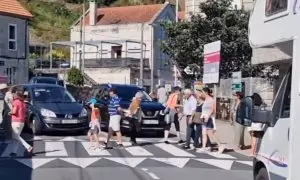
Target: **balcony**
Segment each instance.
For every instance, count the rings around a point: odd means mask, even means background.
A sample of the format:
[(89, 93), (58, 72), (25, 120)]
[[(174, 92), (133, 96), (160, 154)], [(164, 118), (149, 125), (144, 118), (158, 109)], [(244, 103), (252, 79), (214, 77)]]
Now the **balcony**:
[[(85, 59), (84, 67), (87, 68), (108, 68), (121, 67), (140, 68), (140, 59), (134, 58), (103, 58), (101, 59)], [(144, 59), (144, 67), (145, 69), (150, 68), (150, 66), (149, 59)]]

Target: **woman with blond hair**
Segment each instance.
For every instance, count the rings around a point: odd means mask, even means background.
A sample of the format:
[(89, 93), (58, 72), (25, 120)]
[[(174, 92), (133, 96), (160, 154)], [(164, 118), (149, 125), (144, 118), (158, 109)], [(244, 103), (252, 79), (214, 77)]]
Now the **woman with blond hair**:
[(142, 92), (137, 92), (135, 95), (135, 96), (129, 106), (128, 110), (125, 110), (126, 115), (125, 113), (126, 118), (129, 122), (130, 126), (130, 140), (132, 144), (133, 145), (137, 145), (136, 139), (137, 135), (137, 131), (140, 118), (140, 106), (143, 96), (144, 96)]

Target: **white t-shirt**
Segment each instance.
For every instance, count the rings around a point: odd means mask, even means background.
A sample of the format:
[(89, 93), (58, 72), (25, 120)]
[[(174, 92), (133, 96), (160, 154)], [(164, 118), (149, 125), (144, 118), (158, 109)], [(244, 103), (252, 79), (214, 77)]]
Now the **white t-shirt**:
[(197, 107), (197, 101), (195, 97), (194, 96), (190, 96), (188, 99), (184, 100), (183, 109), (183, 114), (186, 115), (192, 115), (193, 111), (195, 111)]

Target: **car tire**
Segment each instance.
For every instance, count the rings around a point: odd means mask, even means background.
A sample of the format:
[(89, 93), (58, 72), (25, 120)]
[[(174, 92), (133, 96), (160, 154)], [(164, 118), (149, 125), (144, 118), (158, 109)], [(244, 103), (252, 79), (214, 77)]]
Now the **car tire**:
[(267, 172), (266, 168), (261, 168), (255, 177), (255, 180), (269, 180), (268, 172)]
[(42, 126), (39, 120), (36, 120), (38, 119), (34, 116), (33, 115), (32, 122), (32, 131), (34, 135), (42, 135)]

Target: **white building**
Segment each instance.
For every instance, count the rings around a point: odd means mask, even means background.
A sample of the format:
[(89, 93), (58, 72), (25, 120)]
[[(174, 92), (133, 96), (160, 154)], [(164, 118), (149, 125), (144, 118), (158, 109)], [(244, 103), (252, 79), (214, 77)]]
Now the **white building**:
[[(185, 0), (185, 10), (184, 14), (186, 19), (189, 19), (191, 15), (200, 13), (202, 11), (199, 8), (200, 3), (207, 1), (205, 0)], [(241, 9), (243, 8), (248, 11), (251, 11), (253, 7), (254, 0), (233, 0), (232, 4), (232, 8)]]
[[(155, 85), (161, 79), (172, 81), (173, 72), (170, 60), (160, 49), (160, 41), (166, 38), (159, 24), (161, 20), (175, 20), (175, 12), (174, 7), (168, 3), (162, 4), (103, 8), (97, 8), (96, 3), (90, 2), (89, 10), (86, 13), (84, 20), (84, 41), (92, 46), (86, 45), (81, 55), (80, 50), (80, 45), (76, 45), (76, 47), (71, 49), (71, 66), (80, 67), (80, 57), (83, 57), (85, 66), (85, 73), (99, 83), (105, 83), (109, 82), (116, 83), (134, 83), (139, 76), (139, 64), (141, 57), (141, 43), (142, 35), (144, 44), (143, 49), (145, 62), (144, 85), (147, 86)], [(71, 27), (71, 42), (80, 42), (80, 19)], [(128, 67), (136, 64), (136, 68)]]

